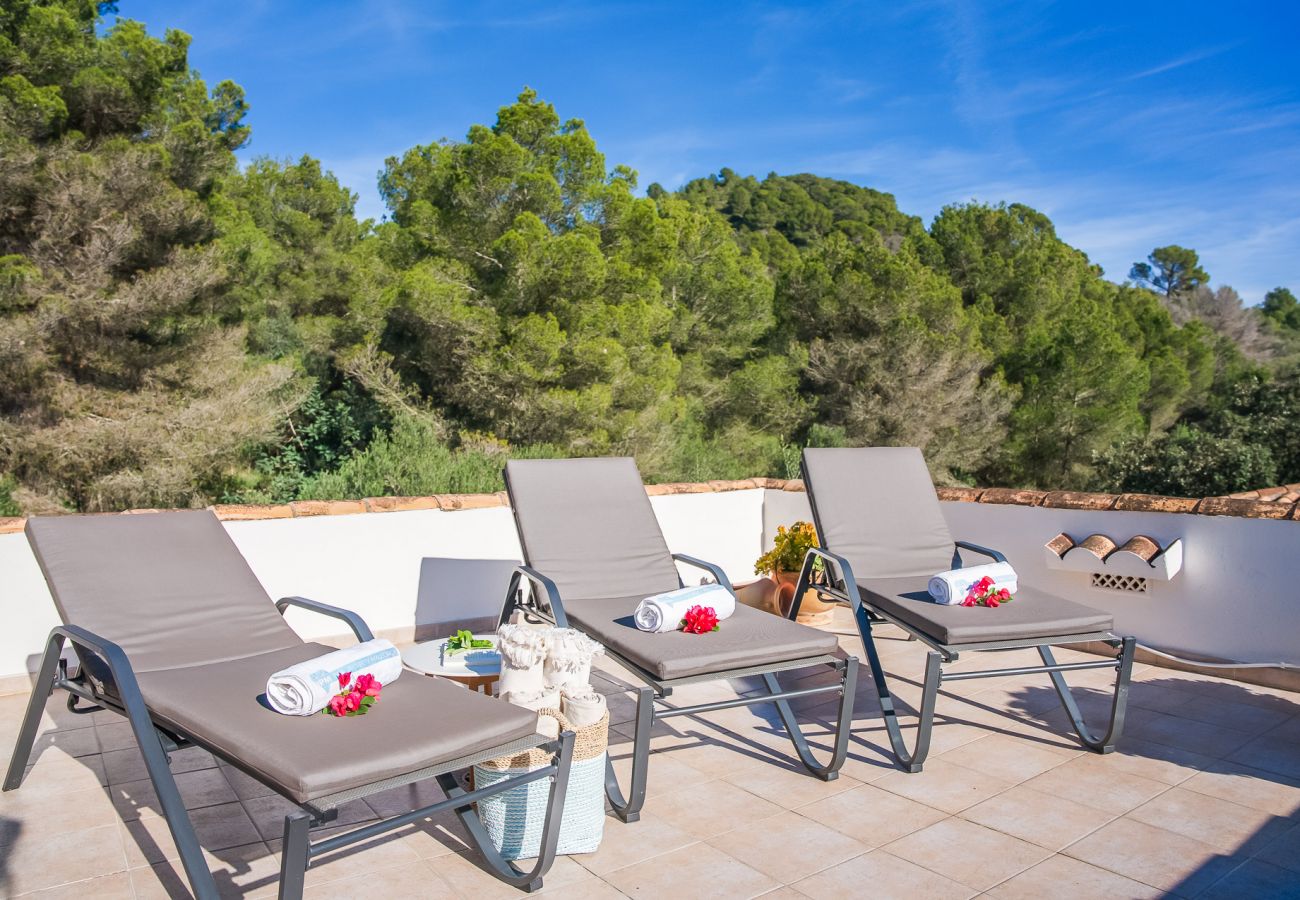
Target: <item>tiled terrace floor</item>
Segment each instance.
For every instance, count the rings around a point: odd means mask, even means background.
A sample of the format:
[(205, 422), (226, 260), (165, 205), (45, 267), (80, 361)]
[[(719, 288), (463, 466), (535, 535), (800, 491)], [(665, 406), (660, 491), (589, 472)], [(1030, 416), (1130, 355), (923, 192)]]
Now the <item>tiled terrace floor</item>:
[[(932, 758), (921, 775), (902, 774), (890, 764), (875, 697), (865, 667), (850, 759), (838, 781), (825, 784), (794, 771), (785, 740), (766, 706), (670, 720), (654, 739), (649, 800), (641, 822), (627, 826), (610, 817), (599, 853), (559, 859), (546, 881), (546, 892), (567, 897), (943, 897), (1300, 897), (1300, 696), (1139, 665), (1135, 672), (1127, 734), (1118, 752), (1105, 758), (1080, 750), (1064, 734), (1064, 720), (1045, 676), (963, 681), (941, 697)], [(21, 791), (0, 795), (0, 895), (93, 898), (188, 896), (179, 864), (126, 723), (102, 713), (74, 718), (52, 701), (35, 763)], [(307, 895), (315, 897), (518, 897), (481, 871), (451, 820), (425, 822), (326, 859), (309, 869)], [(231, 896), (274, 896), (283, 803), (254, 782), (194, 749), (174, 755), (174, 766), (220, 888)], [(439, 799), (438, 789), (422, 785), (355, 803), (344, 818), (351, 823)], [(883, 649), (904, 700), (915, 699), (923, 656), (918, 644), (888, 639)], [(6, 763), (27, 697), (0, 696), (0, 760)], [(1106, 671), (1076, 675), (1086, 711), (1101, 712)], [(607, 668), (614, 721), (627, 722), (633, 705), (618, 696), (617, 672)], [(682, 700), (720, 696), (727, 687), (699, 686)], [(974, 663), (1011, 665), (1015, 654), (974, 659)], [(826, 704), (804, 711), (815, 722), (829, 719)], [(856, 639), (844, 637), (845, 650), (857, 654)], [(613, 747), (626, 766), (627, 743)]]

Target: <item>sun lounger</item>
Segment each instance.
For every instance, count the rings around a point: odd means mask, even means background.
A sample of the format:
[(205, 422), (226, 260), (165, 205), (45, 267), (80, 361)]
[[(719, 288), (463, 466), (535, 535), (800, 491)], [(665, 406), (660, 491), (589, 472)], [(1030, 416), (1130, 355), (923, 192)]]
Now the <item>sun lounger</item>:
[[(961, 550), (1004, 562), (1002, 554), (971, 543), (953, 540), (919, 449), (883, 447), (853, 449), (805, 449), (803, 456), (803, 475), (820, 542), (804, 562), (791, 616), (795, 615), (804, 592), (810, 588), (816, 561), (823, 561), (832, 584), (815, 588), (851, 605), (876, 684), (890, 741), (902, 767), (919, 773), (928, 752), (938, 689), (946, 681), (1047, 672), (1082, 744), (1099, 753), (1111, 752), (1122, 731), (1136, 639), (1114, 635), (1112, 615), (1022, 585), (1011, 603), (994, 609), (935, 604), (926, 592), (929, 576), (963, 564)], [(905, 743), (872, 632), (873, 624), (891, 622), (929, 646), (914, 749)], [(1089, 730), (1065, 680), (1064, 672), (1100, 668), (1114, 668), (1116, 679), (1108, 727), (1100, 737)], [(965, 652), (1037, 648), (1043, 665), (945, 673), (942, 667)], [(1118, 651), (1115, 659), (1057, 664), (1051, 646), (1103, 641)]]
[[(368, 626), (352, 612), (296, 597), (273, 604), (219, 521), (207, 510), (128, 515), (33, 518), (27, 524), (28, 537), (65, 624), (52, 630), (3, 789), (20, 787), (45, 703), (55, 688), (68, 692), (68, 707), (76, 713), (107, 709), (128, 718), (195, 896), (205, 900), (218, 894), (168, 763), (169, 753), (194, 744), (288, 798), (298, 809), (285, 816), (279, 896), (301, 897), (305, 870), (313, 857), (371, 838), (445, 810), (455, 810), (494, 875), (518, 888), (537, 889), (555, 854), (573, 744), (572, 731), (552, 740), (536, 734), (536, 715), (442, 680), (411, 676), (392, 683), (365, 717), (285, 716), (270, 710), (263, 694), (269, 674), (330, 651), (330, 647), (302, 641), (281, 617), (286, 607), (297, 606), (344, 620), (361, 641), (372, 639)], [(551, 778), (543, 850), (527, 872), (500, 858), (470, 804), (520, 784)], [(366, 795), (435, 777), (448, 799), (312, 843), (309, 829), (336, 820), (339, 806)], [(544, 745), (555, 753), (551, 765), (481, 790), (464, 790), (454, 774), (472, 763)], [(71, 673), (60, 656), (66, 641), (75, 649), (81, 665)]]
[[(632, 615), (641, 598), (682, 587), (677, 562), (701, 571), (731, 590), (727, 576), (718, 566), (669, 551), (633, 460), (626, 458), (509, 461), (504, 474), (525, 560), (512, 580), (501, 617), (504, 623), (519, 609), (529, 618), (580, 629), (602, 644), (608, 654), (639, 679), (630, 793), (626, 797), (609, 766), (606, 779), (607, 795), (614, 810), (625, 821), (635, 821), (644, 802), (651, 730), (655, 720), (773, 701), (801, 762), (814, 775), (828, 781), (835, 778), (846, 757), (858, 660), (838, 654), (837, 636), (741, 604), (716, 632), (698, 636), (678, 631), (654, 634), (637, 630)], [(829, 762), (822, 766), (814, 758), (789, 703), (792, 698), (824, 693), (840, 694), (839, 719)], [(655, 707), (681, 685), (745, 676), (760, 676), (767, 693), (684, 707)], [(776, 673), (818, 665), (830, 666), (838, 675), (833, 683), (783, 692)], [(519, 588), (525, 579), (531, 586), (526, 600)]]

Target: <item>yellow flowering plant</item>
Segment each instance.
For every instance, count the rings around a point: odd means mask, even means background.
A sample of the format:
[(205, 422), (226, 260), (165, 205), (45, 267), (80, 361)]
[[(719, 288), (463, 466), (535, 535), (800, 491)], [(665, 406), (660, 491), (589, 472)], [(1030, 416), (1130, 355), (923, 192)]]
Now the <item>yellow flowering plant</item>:
[[(755, 574), (761, 575), (782, 571), (800, 571), (808, 550), (818, 546), (818, 538), (814, 527), (810, 522), (798, 521), (788, 528), (784, 526), (778, 527), (773, 548), (758, 559), (755, 565)], [(820, 572), (821, 565), (818, 559), (815, 569)]]

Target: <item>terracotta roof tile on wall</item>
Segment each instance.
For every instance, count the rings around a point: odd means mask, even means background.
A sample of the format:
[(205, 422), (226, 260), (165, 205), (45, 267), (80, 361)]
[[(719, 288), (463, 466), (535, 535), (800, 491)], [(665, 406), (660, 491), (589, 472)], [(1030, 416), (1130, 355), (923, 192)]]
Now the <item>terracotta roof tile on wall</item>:
[[(940, 501), (1029, 506), (1059, 509), (1173, 513), (1300, 521), (1300, 483), (1229, 496), (1199, 499), (1137, 494), (1111, 494), (1065, 491), (1051, 492), (1010, 488), (937, 487)], [(210, 507), (223, 522), (424, 510), (450, 511), (509, 507), (505, 491), (488, 494), (444, 494), (421, 497), (376, 497), (363, 500), (303, 501), (274, 505), (219, 504)], [(806, 488), (801, 480), (763, 478), (646, 485), (650, 497), (762, 489), (801, 492)], [(22, 532), (26, 520), (19, 517), (0, 517), (0, 534)], [(132, 515), (149, 510), (131, 510)]]

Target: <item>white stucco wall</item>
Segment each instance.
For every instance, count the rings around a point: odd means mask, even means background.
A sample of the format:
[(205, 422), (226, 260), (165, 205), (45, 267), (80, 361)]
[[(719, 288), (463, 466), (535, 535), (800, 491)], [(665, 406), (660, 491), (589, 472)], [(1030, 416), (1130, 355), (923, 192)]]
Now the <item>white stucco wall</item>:
[[(1117, 629), (1155, 648), (1238, 662), (1286, 663), (1300, 665), (1300, 584), (1295, 567), (1300, 563), (1300, 522), (1146, 512), (1088, 511), (946, 501), (941, 507), (955, 538), (1002, 550), (1027, 584), (1113, 613)], [(1103, 533), (1120, 543), (1137, 534), (1149, 535), (1164, 546), (1179, 538), (1184, 544), (1184, 568), (1171, 582), (1150, 581), (1148, 593), (1123, 593), (1092, 586), (1089, 574), (1049, 568), (1042, 545), (1063, 531), (1079, 541), (1093, 533)], [(804, 493), (768, 490), (764, 511), (764, 538), (769, 541), (777, 526), (812, 516)]]
[[(509, 508), (451, 511), (436, 510), (226, 522), (227, 530), (272, 598), (297, 594), (359, 611), (375, 631), (492, 615), (500, 608), (509, 567), (521, 554)], [(735, 581), (752, 577), (753, 560), (761, 553), (763, 490), (675, 495), (650, 498), (670, 549), (717, 562)], [(0, 679), (32, 671), (57, 616), (45, 582), (23, 534), (0, 535), (0, 612), (8, 626), (0, 630)], [(290, 609), (287, 620), (307, 639), (339, 634), (337, 621)], [(684, 568), (683, 576), (696, 582), (701, 574)]]

